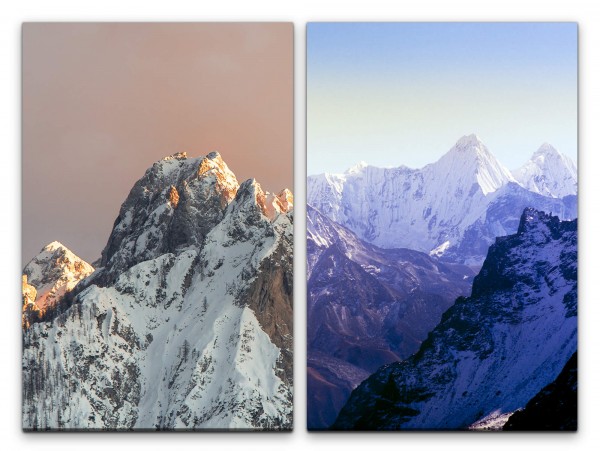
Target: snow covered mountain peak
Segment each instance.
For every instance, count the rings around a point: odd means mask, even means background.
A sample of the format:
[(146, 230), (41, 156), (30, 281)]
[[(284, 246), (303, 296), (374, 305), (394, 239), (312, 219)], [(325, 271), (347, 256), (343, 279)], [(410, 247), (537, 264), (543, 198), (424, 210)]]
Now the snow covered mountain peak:
[(513, 175), (520, 185), (532, 192), (555, 198), (562, 198), (569, 195), (576, 195), (578, 187), (576, 166), (570, 158), (560, 152), (550, 144), (544, 143), (540, 147), (532, 156), (530, 160), (513, 172)]
[(236, 196), (239, 185), (235, 176), (218, 153), (214, 152), (204, 157), (194, 158), (187, 158), (185, 154), (180, 153), (154, 163), (135, 184), (122, 205), (106, 247), (102, 253), (101, 266), (114, 275), (142, 261), (153, 258), (166, 252), (175, 252), (179, 249), (191, 246), (198, 247), (206, 235), (222, 218), (228, 206)]
[[(79, 284), (60, 303), (66, 306), (56, 315), (33, 323), (23, 334), (23, 427), (27, 430), (49, 429), (142, 430), (171, 429), (290, 429), (292, 425), (293, 327), (292, 313), (293, 213), (265, 217), (265, 194), (256, 180), (250, 179), (238, 186), (237, 180), (218, 153), (191, 159), (181, 154), (155, 162), (136, 183), (122, 205), (97, 270)], [(23, 278), (23, 301), (31, 305), (37, 289), (30, 278)], [(291, 192), (282, 192), (280, 197), (287, 202), (293, 199)], [(59, 253), (63, 248), (57, 244), (51, 245)]]
[[(538, 184), (528, 184), (501, 164), (476, 134), (461, 137), (452, 148), (437, 161), (418, 169), (404, 167), (386, 168), (359, 165), (341, 174), (321, 174), (307, 177), (307, 202), (330, 219), (350, 229), (362, 239), (383, 248), (406, 247), (446, 259), (478, 265), (482, 262), (495, 237), (516, 232), (523, 208), (532, 205), (559, 215), (562, 220), (576, 217), (576, 199), (564, 198), (558, 194), (576, 194), (576, 170), (574, 165), (539, 166), (531, 161), (532, 173), (540, 175), (539, 181), (552, 179), (552, 195)], [(572, 167), (573, 180), (556, 170), (557, 176), (550, 176), (553, 167)], [(554, 155), (553, 151), (546, 147), (544, 155)], [(555, 160), (546, 156), (543, 161), (550, 162)]]
[(484, 196), (496, 191), (507, 183), (515, 181), (509, 170), (502, 165), (482, 142), (476, 134), (461, 137), (452, 148), (434, 164), (440, 172), (454, 177), (458, 177), (466, 183), (474, 181), (480, 186)]
[(24, 278), (23, 283), (24, 296), (23, 313), (23, 324), (25, 328), (35, 319), (28, 316), (34, 314), (30, 311), (35, 311), (35, 316), (42, 317), (48, 309), (53, 308), (65, 294), (73, 289), (79, 281), (85, 278), (94, 272), (94, 268), (89, 264), (74, 254), (65, 246), (57, 240), (45, 246), (38, 255), (33, 258), (25, 267), (23, 271)]
[(544, 142), (534, 154), (534, 158), (537, 156), (544, 155), (559, 156), (560, 154), (557, 149), (550, 144), (546, 142)]
[(369, 164), (364, 161), (360, 161), (359, 163), (349, 168), (345, 173), (348, 174), (352, 174), (360, 172), (365, 169), (368, 165)]
[(474, 134), (465, 135), (460, 138), (459, 139), (456, 144), (455, 147), (464, 149), (474, 147), (482, 147), (483, 143), (479, 137), (479, 136), (473, 133)]
[(239, 185), (235, 176), (224, 161), (218, 152), (212, 152), (202, 159), (198, 169), (198, 177), (205, 177), (212, 176), (223, 190), (227, 191), (231, 200), (235, 194)]
[(272, 218), (268, 211), (266, 203), (266, 195), (259, 183), (253, 178), (252, 178), (245, 181), (240, 185), (235, 198), (228, 207), (228, 211), (234, 212), (239, 211), (244, 211), (246, 214), (257, 210), (270, 219)]

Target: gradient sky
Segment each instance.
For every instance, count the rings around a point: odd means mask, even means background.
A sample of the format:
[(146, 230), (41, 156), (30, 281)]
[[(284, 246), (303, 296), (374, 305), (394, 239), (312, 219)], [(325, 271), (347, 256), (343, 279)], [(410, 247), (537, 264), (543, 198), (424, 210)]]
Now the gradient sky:
[(185, 151), (193, 158), (218, 150), (240, 182), (251, 177), (257, 178), (265, 190), (276, 191), (293, 186), (293, 29), (292, 23), (101, 24), (27, 23), (23, 27), (22, 143), (23, 147), (22, 260), (24, 266), (47, 243), (58, 240), (89, 262), (96, 259), (105, 245), (120, 207), (135, 182), (153, 162), (176, 152)]
[(475, 133), (506, 167), (513, 170), (523, 164), (542, 143), (547, 142), (576, 161), (577, 149), (577, 24), (570, 23), (309, 23), (307, 34), (307, 173), (342, 172), (359, 161), (382, 167), (405, 165), (416, 168), (435, 161), (453, 146), (461, 136)]

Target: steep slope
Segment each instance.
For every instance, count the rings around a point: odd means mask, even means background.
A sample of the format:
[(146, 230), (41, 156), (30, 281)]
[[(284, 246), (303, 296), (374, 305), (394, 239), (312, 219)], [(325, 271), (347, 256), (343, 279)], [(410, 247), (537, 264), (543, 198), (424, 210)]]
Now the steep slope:
[(528, 402), (524, 409), (516, 412), (509, 418), (503, 428), (505, 430), (536, 431), (561, 430), (577, 431), (577, 374), (578, 370), (577, 359), (577, 352), (569, 360), (555, 381), (543, 388), (532, 400)]
[(474, 281), (470, 298), (460, 298), (444, 314), (440, 323), (429, 335), (416, 354), (401, 362), (388, 365), (380, 369), (356, 389), (334, 424), (335, 429), (461, 429), (489, 416), (509, 413), (523, 407), (541, 389), (556, 378), (577, 347), (577, 221), (561, 221), (556, 217), (528, 208), (523, 213), (517, 234), (499, 238), (491, 248), (480, 272)]
[(74, 254), (62, 244), (56, 241), (44, 247), (39, 254), (32, 259), (25, 267), (23, 271), (23, 292), (24, 298), (22, 323), (24, 327), (28, 327), (32, 323), (43, 319), (49, 310), (53, 309), (62, 297), (76, 286), (82, 280), (94, 272), (94, 268), (89, 264)]
[(37, 323), (24, 332), (23, 371), (23, 429), (89, 429), (128, 430), (179, 429), (290, 429), (292, 424), (292, 248), (293, 213), (284, 209), (267, 217), (265, 194), (254, 179), (239, 184), (220, 156), (214, 152), (203, 158), (191, 159), (180, 153), (156, 163), (135, 185), (122, 207), (102, 257), (102, 268), (76, 286), (72, 307), (52, 321)]
[[(494, 237), (514, 233), (523, 208), (529, 206), (559, 213), (561, 219), (573, 219), (577, 214), (561, 199), (549, 198), (544, 195), (532, 196), (530, 191), (522, 187), (506, 168), (501, 165), (476, 135), (464, 136), (439, 160), (420, 169), (410, 169), (403, 166), (396, 168), (376, 168), (362, 163), (343, 174), (324, 174), (307, 177), (307, 202), (331, 219), (355, 232), (362, 239), (383, 248), (411, 248), (437, 257), (446, 256), (446, 260), (480, 266)], [(504, 205), (503, 214), (508, 214), (510, 221), (500, 221), (494, 215), (499, 205)], [(474, 236), (480, 231), (484, 234)]]
[(351, 231), (334, 223), (312, 207), (308, 206), (308, 238), (307, 247), (308, 269), (308, 367), (309, 397), (308, 401), (309, 429), (325, 429), (331, 424), (353, 388), (381, 365), (399, 360), (412, 354), (439, 320), (442, 314), (458, 296), (467, 294), (474, 274), (468, 267), (441, 263), (422, 253), (405, 249), (382, 249), (359, 240)]
[(561, 198), (571, 195), (576, 195), (578, 187), (577, 176), (577, 168), (571, 159), (559, 152), (548, 143), (544, 143), (533, 155), (530, 160), (518, 169), (512, 172), (515, 179), (524, 187), (530, 191), (546, 196), (557, 198)]

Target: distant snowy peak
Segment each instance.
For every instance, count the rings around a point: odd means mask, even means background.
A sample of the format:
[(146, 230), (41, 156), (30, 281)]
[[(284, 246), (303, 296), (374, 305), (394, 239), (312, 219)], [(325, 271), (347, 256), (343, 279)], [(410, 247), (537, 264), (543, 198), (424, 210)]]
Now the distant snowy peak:
[(517, 170), (513, 171), (513, 175), (518, 182), (525, 188), (533, 192), (547, 196), (557, 198), (561, 198), (570, 195), (576, 195), (578, 190), (577, 173), (577, 168), (574, 162), (568, 157), (558, 151), (548, 143), (544, 143), (533, 155), (530, 160)]
[(31, 260), (25, 267), (23, 271), (23, 282), (24, 312), (28, 304), (34, 304), (30, 307), (43, 314), (49, 308), (53, 307), (65, 293), (73, 289), (78, 282), (94, 272), (94, 268), (76, 255), (58, 241), (54, 241), (43, 248), (40, 253)]
[(436, 172), (442, 174), (447, 174), (448, 177), (467, 177), (474, 176), (484, 195), (487, 195), (496, 191), (509, 182), (516, 182), (508, 169), (503, 166), (494, 156), (482, 142), (477, 135), (472, 134), (460, 138), (450, 151), (449, 151), (431, 166), (436, 168)]
[(438, 258), (476, 265), (481, 264), (494, 237), (515, 233), (519, 217), (524, 207), (530, 206), (558, 213), (561, 219), (571, 219), (577, 216), (575, 198), (566, 194), (577, 194), (576, 166), (549, 145), (543, 145), (520, 176), (518, 172), (512, 173), (502, 165), (474, 133), (461, 138), (438, 160), (419, 169), (412, 169), (405, 166), (382, 168), (370, 166), (362, 162), (341, 174), (321, 174), (307, 177), (307, 202), (330, 219), (353, 231), (361, 239), (384, 248), (408, 248), (428, 253)]
[(360, 172), (368, 166), (370, 165), (364, 161), (360, 161), (359, 163), (353, 166), (346, 171), (346, 174), (351, 174)]

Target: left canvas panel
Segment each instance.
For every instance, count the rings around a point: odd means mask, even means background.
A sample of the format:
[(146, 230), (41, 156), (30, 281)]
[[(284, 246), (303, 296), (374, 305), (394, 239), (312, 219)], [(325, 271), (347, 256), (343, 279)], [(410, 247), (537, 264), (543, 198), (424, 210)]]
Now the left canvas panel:
[(188, 23), (184, 24), (100, 23), (25, 23), (22, 30), (22, 249), (23, 285), (22, 428), (26, 430), (292, 430), (293, 282), (293, 29), (292, 23)]

